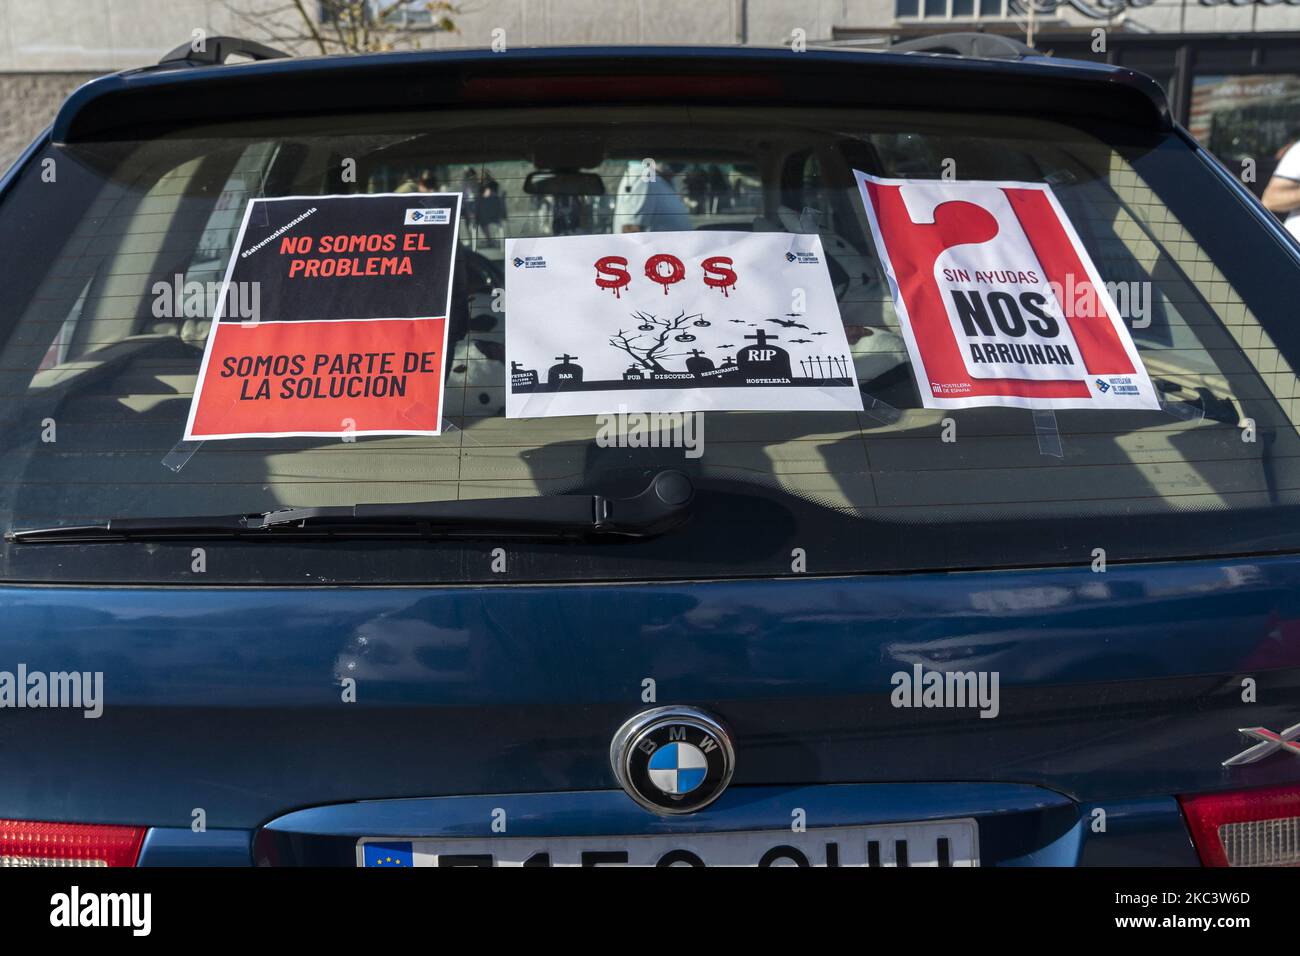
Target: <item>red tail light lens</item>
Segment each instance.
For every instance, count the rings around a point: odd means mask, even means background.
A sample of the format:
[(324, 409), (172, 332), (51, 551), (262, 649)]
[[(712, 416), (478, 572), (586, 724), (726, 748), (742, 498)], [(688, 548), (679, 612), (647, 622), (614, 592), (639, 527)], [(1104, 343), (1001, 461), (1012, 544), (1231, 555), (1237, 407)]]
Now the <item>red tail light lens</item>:
[(56, 823), (0, 819), (0, 867), (83, 867), (87, 866), (128, 867), (135, 865), (147, 829), (142, 827)]
[(509, 101), (536, 102), (606, 102), (624, 100), (640, 101), (670, 99), (696, 101), (703, 98), (718, 99), (756, 100), (778, 98), (784, 91), (782, 84), (775, 77), (749, 74), (723, 75), (686, 74), (682, 75), (602, 75), (473, 77), (466, 81), (464, 95), (466, 100), (477, 102)]
[(1179, 798), (1202, 864), (1206, 866), (1300, 866), (1300, 787), (1275, 787), (1224, 793), (1184, 796)]

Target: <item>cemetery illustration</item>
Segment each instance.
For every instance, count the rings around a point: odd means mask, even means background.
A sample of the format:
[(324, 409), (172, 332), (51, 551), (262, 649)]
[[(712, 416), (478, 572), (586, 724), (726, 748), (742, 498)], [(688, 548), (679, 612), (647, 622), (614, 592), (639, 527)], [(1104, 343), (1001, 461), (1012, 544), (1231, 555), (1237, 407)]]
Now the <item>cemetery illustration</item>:
[[(579, 355), (563, 351), (544, 372), (511, 361), (511, 392), (525, 394), (568, 391), (754, 386), (769, 387), (853, 387), (854, 381), (851, 361), (848, 355), (827, 355), (816, 351), (817, 338), (829, 333), (811, 330), (798, 313), (755, 321), (732, 319), (721, 330), (701, 314), (662, 316), (640, 311), (632, 313), (633, 324), (611, 334), (605, 347), (624, 353), (629, 363), (618, 378), (587, 378), (581, 362), (583, 346), (575, 349)], [(609, 353), (600, 351), (598, 365), (610, 368)], [(718, 342), (701, 349), (701, 339)]]

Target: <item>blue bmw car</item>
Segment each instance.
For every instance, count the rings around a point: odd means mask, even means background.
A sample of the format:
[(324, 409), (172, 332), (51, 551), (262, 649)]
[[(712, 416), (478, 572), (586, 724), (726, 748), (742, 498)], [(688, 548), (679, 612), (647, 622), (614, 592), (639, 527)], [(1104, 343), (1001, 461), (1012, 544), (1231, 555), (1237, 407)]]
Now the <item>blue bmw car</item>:
[(0, 863), (25, 866), (1275, 866), (1300, 862), (1300, 246), (1237, 180), (1174, 122), (1158, 84), (1129, 70), (990, 46), (977, 53), (637, 47), (405, 53), (300, 59), (224, 37), (80, 88), (0, 184), (0, 583)]

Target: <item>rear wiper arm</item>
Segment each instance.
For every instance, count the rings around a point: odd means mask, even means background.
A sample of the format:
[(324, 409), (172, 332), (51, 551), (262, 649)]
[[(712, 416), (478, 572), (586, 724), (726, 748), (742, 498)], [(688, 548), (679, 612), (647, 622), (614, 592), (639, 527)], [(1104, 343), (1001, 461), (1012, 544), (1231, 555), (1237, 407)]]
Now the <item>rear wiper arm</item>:
[(689, 477), (675, 470), (658, 473), (641, 493), (623, 499), (591, 494), (476, 499), (429, 502), (288, 508), (257, 514), (144, 518), (131, 517), (113, 518), (95, 524), (8, 530), (5, 539), (20, 543), (186, 539), (201, 537), (270, 538), (283, 535), (412, 536), (444, 537), (493, 535), (556, 538), (599, 536), (647, 537), (663, 533), (685, 520), (695, 491)]

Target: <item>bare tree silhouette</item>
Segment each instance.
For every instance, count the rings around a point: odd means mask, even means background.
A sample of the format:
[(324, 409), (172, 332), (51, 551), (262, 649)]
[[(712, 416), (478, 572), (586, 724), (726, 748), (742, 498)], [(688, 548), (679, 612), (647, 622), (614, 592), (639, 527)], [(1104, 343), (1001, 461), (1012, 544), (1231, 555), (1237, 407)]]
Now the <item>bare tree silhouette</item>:
[(460, 32), (453, 19), (463, 12), (460, 4), (448, 0), (288, 0), (220, 0), (226, 15), (239, 25), (237, 33), (254, 38), (259, 38), (294, 55), (332, 54), (428, 48), (433, 42), (433, 33)]
[(621, 329), (609, 340), (609, 344), (624, 351), (635, 361), (645, 368), (657, 372), (666, 372), (659, 360), (686, 353), (667, 353), (669, 339), (672, 334), (686, 327), (687, 323), (698, 316), (685, 314), (684, 310), (672, 318), (662, 318), (638, 311), (631, 316), (639, 320), (642, 326), (654, 326), (652, 330), (640, 329), (637, 335)]

